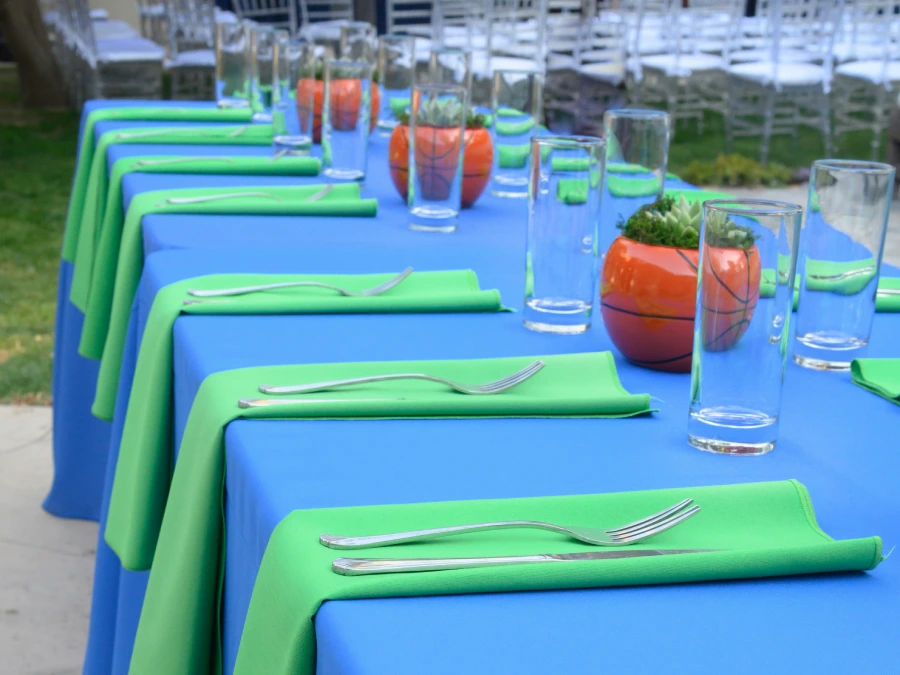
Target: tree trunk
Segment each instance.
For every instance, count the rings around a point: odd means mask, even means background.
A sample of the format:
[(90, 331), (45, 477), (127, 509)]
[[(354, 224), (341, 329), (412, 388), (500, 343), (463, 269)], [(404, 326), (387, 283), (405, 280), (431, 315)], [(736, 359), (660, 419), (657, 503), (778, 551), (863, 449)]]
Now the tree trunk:
[(17, 64), (21, 105), (30, 108), (63, 107), (67, 105), (66, 91), (59, 68), (55, 60), (41, 12), (38, 0), (0, 0), (0, 30)]

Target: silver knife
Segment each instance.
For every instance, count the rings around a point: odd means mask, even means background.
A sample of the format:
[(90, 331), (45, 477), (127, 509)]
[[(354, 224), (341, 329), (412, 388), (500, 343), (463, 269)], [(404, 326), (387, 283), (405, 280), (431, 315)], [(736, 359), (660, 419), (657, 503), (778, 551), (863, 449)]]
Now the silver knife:
[(347, 576), (393, 573), (433, 571), (537, 563), (616, 559), (667, 555), (714, 552), (722, 549), (672, 549), (640, 550), (631, 549), (624, 550), (559, 554), (543, 554), (519, 556), (462, 558), (377, 559), (365, 558), (336, 558), (331, 565), (334, 573)]
[(241, 409), (260, 407), (267, 407), (283, 405), (319, 403), (346, 403), (379, 401), (401, 401), (405, 398), (373, 398), (351, 399), (305, 399), (239, 399), (238, 404)]

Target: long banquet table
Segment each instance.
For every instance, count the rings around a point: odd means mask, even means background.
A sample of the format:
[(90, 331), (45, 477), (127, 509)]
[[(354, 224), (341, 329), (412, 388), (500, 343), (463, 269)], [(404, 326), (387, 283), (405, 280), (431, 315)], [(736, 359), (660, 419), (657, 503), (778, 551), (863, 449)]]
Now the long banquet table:
[[(797, 478), (809, 487), (823, 529), (839, 539), (880, 533), (889, 548), (900, 533), (895, 451), (896, 406), (850, 384), (849, 376), (819, 374), (788, 365), (780, 441), (774, 453), (757, 459), (710, 456), (688, 448), (685, 439), (688, 376), (656, 373), (632, 366), (617, 356), (597, 316), (593, 329), (583, 336), (562, 337), (526, 332), (517, 313), (481, 314), (277, 316), (181, 316), (174, 326), (175, 436), (179, 439), (199, 384), (213, 372), (254, 365), (432, 358), (469, 358), (613, 349), (622, 383), (631, 392), (650, 392), (659, 413), (629, 420), (236, 421), (226, 432), (226, 546), (223, 627), (224, 672), (231, 672), (257, 570), (271, 531), (291, 510), (321, 507), (600, 492)], [(318, 673), (564, 672), (601, 667), (614, 672), (851, 672), (875, 665), (888, 673), (900, 669), (900, 656), (894, 644), (900, 611), (900, 575), (890, 559), (875, 572), (673, 586), (327, 602), (316, 615)], [(485, 197), (462, 219), (459, 233), (447, 236), (414, 234), (405, 230), (404, 208), (385, 175), (384, 140), (374, 138), (366, 193), (380, 199), (377, 219), (318, 219), (154, 214), (143, 219), (145, 269), (131, 315), (107, 472), (107, 491), (129, 394), (136, 350), (154, 295), (165, 285), (184, 278), (217, 272), (360, 272), (472, 268), (485, 288), (499, 288), (507, 305), (522, 305), (524, 204)], [(86, 673), (125, 673), (147, 574), (124, 571), (101, 540)], [(274, 178), (135, 174), (123, 179), (124, 202), (145, 191), (173, 187), (280, 184)], [(131, 145), (110, 147), (109, 160), (141, 154), (235, 154), (269, 149)], [(870, 356), (897, 355), (900, 316), (877, 315)]]

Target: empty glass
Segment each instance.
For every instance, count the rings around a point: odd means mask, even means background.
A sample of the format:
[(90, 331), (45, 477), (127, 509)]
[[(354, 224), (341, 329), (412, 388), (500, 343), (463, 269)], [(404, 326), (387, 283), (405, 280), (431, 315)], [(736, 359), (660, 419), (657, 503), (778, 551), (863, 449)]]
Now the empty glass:
[(435, 84), (446, 84), (460, 86), (465, 89), (468, 103), (472, 85), (471, 56), (468, 51), (455, 48), (438, 48), (431, 51), (429, 66), (429, 82)]
[(819, 160), (812, 165), (806, 219), (801, 238), (801, 253), (798, 267), (799, 300), (793, 358), (799, 365), (817, 370), (848, 371), (853, 359), (866, 356), (875, 309), (876, 295), (894, 182), (894, 168), (886, 164), (859, 161)]
[(410, 105), (411, 87), (414, 79), (415, 57), (415, 41), (413, 37), (402, 35), (386, 35), (379, 37), (377, 62), (380, 93), (380, 106), (377, 127), (383, 135), (389, 135), (398, 124), (398, 115), (404, 112)]
[(372, 24), (365, 22), (351, 22), (340, 27), (340, 54), (342, 59), (348, 60), (367, 61), (374, 64), (376, 45), (376, 29)]
[(492, 111), (491, 135), (494, 146), (494, 164), (491, 179), (491, 194), (501, 197), (524, 198), (528, 196), (528, 157), (530, 153), (530, 141), (536, 135), (541, 118), (543, 95), (542, 76), (531, 71), (515, 70), (496, 70), (493, 79), (491, 111)]
[(606, 145), (604, 140), (592, 137), (536, 137), (531, 140), (528, 198), (525, 306), (523, 311), (524, 325), (531, 330), (563, 334), (575, 334), (587, 331), (591, 326), (593, 302), (598, 292), (597, 230), (599, 224)]
[(422, 84), (413, 86), (412, 105), (410, 117), (408, 190), (409, 228), (418, 231), (450, 233), (456, 231), (461, 208), (463, 155), (466, 111), (466, 91), (460, 86), (436, 84)]
[(603, 256), (618, 233), (615, 225), (621, 220), (625, 221), (639, 208), (663, 196), (670, 138), (670, 118), (666, 112), (655, 110), (633, 109), (607, 110), (604, 115), (604, 134), (607, 141), (607, 169), (604, 190), (604, 223), (600, 233), (600, 251)]
[(329, 60), (325, 62), (322, 125), (322, 162), (325, 175), (337, 179), (361, 181), (365, 178), (370, 127), (371, 81), (372, 66), (364, 61)]
[(257, 122), (271, 122), (272, 116), (272, 84), (274, 80), (274, 65), (275, 43), (279, 37), (276, 33), (286, 33), (282, 31), (277, 31), (268, 26), (253, 25), (250, 30), (250, 54), (251, 76), (250, 103), (254, 113), (253, 119)]
[(796, 204), (758, 200), (712, 200), (704, 202), (699, 249), (697, 300), (694, 321), (694, 335), (688, 439), (692, 446), (710, 452), (749, 455), (763, 454), (773, 449), (777, 438), (792, 305), (802, 209)]
[(276, 156), (285, 155), (309, 155), (312, 143), (312, 135), (314, 92), (315, 71), (314, 46), (305, 40), (291, 40), (283, 35), (276, 43), (276, 78), (273, 84), (273, 146)]
[(216, 67), (215, 75), (217, 104), (221, 108), (245, 108), (249, 106), (249, 96), (248, 27), (244, 22), (217, 23), (215, 35)]

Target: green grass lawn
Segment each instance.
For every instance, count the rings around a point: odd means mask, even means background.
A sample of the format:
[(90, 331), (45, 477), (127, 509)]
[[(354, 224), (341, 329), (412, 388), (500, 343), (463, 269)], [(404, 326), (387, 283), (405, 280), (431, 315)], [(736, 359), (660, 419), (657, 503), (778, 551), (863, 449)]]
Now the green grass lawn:
[(74, 165), (79, 116), (70, 112), (33, 112), (18, 109), (14, 70), (0, 69), (0, 402), (49, 404), (57, 272), (62, 235)]
[[(75, 159), (79, 115), (74, 113), (25, 111), (18, 108), (15, 70), (0, 67), (0, 402), (50, 404), (53, 329), (59, 253)], [(692, 122), (678, 126), (669, 154), (669, 169), (676, 173), (682, 172), (692, 160), (711, 161), (725, 152), (723, 119), (709, 115), (703, 135), (698, 135)], [(824, 153), (819, 133), (802, 126), (796, 142), (783, 138), (773, 139), (771, 160), (793, 168), (807, 167)], [(864, 132), (843, 138), (835, 156), (869, 158), (869, 138)], [(755, 139), (743, 138), (736, 141), (734, 151), (758, 159), (758, 145)]]

